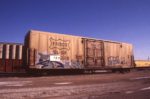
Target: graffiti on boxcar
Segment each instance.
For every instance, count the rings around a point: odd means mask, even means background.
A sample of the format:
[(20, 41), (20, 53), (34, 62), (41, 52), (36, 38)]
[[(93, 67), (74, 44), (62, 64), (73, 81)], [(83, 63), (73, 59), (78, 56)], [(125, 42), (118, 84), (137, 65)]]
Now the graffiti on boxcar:
[(50, 61), (50, 54), (48, 54), (38, 53), (37, 58), (36, 66), (40, 68), (64, 68), (64, 66), (61, 62), (55, 61)]
[(68, 57), (69, 52), (67, 50), (61, 49), (62, 50), (58, 49), (51, 49), (50, 53), (53, 54), (57, 54), (61, 56), (61, 60), (69, 60), (69, 55)]
[(53, 39), (51, 36), (50, 38), (49, 41), (50, 39), (50, 44), (49, 48), (52, 49), (56, 49), (54, 48), (59, 49), (61, 49), (59, 50), (64, 49), (69, 50), (70, 48), (70, 40), (66, 40), (58, 39)]
[(126, 60), (125, 62), (125, 57), (121, 57), (121, 59), (120, 63), (123, 64), (127, 64)]
[(120, 61), (118, 55), (117, 57), (111, 56), (109, 57), (108, 58), (108, 65), (113, 65), (120, 64)]
[(70, 40), (54, 39), (51, 37), (49, 38), (50, 42), (50, 43), (49, 47), (53, 55), (54, 54), (59, 54), (61, 56), (61, 60), (69, 60), (68, 53), (69, 55), (70, 45)]
[(64, 68), (74, 68), (72, 69), (79, 68), (77, 69), (81, 68), (79, 69), (83, 68), (83, 65), (80, 63), (82, 62), (76, 61), (70, 60), (72, 61), (62, 61), (63, 65), (64, 63)]
[(116, 56), (111, 56), (109, 57), (108, 58), (108, 65), (115, 65), (122, 64), (126, 64), (125, 57), (124, 57), (119, 58), (119, 56), (114, 57)]
[(69, 55), (68, 57), (69, 52), (63, 49), (61, 51), (60, 49), (61, 60), (69, 60)]
[(71, 59), (71, 61), (66, 59), (66, 60), (55, 61), (51, 61), (50, 59), (50, 55), (55, 55), (53, 54), (47, 54), (43, 53), (45, 54), (41, 53), (38, 53), (37, 57), (37, 61), (36, 64), (37, 68), (83, 68), (82, 64), (80, 63), (82, 62), (76, 61), (72, 61)]

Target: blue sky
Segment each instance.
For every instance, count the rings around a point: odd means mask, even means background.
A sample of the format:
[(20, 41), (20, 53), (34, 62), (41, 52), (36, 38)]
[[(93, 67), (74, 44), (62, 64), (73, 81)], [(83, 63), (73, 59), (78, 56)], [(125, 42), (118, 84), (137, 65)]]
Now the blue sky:
[(83, 36), (88, 37), (103, 39), (132, 43), (134, 45), (135, 59), (147, 59), (150, 54), (150, 0), (0, 0), (0, 41), (10, 42), (14, 42), (23, 43), (24, 37), (28, 30), (32, 29), (44, 31), (63, 33), (67, 34)]

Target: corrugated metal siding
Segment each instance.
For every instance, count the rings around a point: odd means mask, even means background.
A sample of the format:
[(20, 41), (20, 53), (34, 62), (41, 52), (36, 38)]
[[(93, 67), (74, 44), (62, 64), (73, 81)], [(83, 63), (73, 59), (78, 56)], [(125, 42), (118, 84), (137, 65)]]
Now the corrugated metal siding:
[(122, 67), (126, 68), (127, 67), (131, 67), (132, 63), (132, 59), (131, 59), (133, 55), (132, 49), (132, 45), (124, 43), (118, 43), (104, 42), (105, 49), (104, 47), (105, 53), (105, 64), (106, 66), (117, 67)]
[(11, 57), (12, 55), (11, 59), (16, 59), (16, 45), (12, 45), (12, 54)]
[(4, 49), (5, 56), (5, 59), (9, 59), (10, 46), (9, 44), (6, 44), (4, 47), (5, 51)]
[[(129, 44), (123, 44), (122, 47), (123, 47), (121, 51), (123, 52), (121, 53), (122, 59), (124, 56), (125, 60), (126, 61), (123, 60), (123, 64), (124, 66), (128, 66), (132, 65), (132, 55), (133, 57), (132, 46)], [(122, 50), (123, 50), (124, 51), (122, 51)]]
[[(83, 68), (79, 65), (82, 65), (83, 57), (83, 49), (82, 38), (78, 37), (65, 35), (49, 33), (49, 34), (44, 33), (40, 32), (33, 32), (29, 34), (30, 36), (30, 44), (28, 44), (30, 49), (34, 49), (37, 50), (37, 55), (38, 53), (36, 60), (35, 58), (36, 64), (39, 64), (39, 60), (43, 60), (44, 61), (48, 60), (48, 56), (50, 55), (54, 55), (56, 54), (61, 56), (61, 63), (65, 66), (62, 68)], [(41, 57), (47, 57), (47, 59), (40, 59), (38, 58), (43, 58)], [(30, 53), (30, 54), (32, 58), (32, 51), (28, 53)], [(33, 65), (34, 64), (29, 64), (33, 66), (30, 68), (34, 68)], [(34, 60), (30, 60), (28, 61), (32, 61)]]
[(4, 64), (3, 66), (4, 63), (2, 59), (3, 55), (3, 44), (0, 44), (0, 71), (4, 71)]
[(0, 44), (0, 59), (2, 59), (3, 55), (3, 44)]
[[(50, 33), (38, 31), (30, 31), (26, 36), (25, 41), (25, 45), (27, 49), (28, 47), (30, 51), (27, 52), (27, 62), (30, 63), (30, 68), (41, 68), (45, 66), (43, 65), (50, 66), (45, 68), (58, 68), (51, 64), (55, 64), (48, 61), (50, 55), (60, 55), (61, 57), (61, 62), (64, 66), (60, 68), (83, 68), (83, 66), (92, 68), (98, 67), (99, 68), (107, 68), (109, 67), (114, 68), (118, 68), (122, 67), (123, 68), (127, 68), (131, 66), (133, 62), (133, 50), (132, 45), (124, 43), (99, 40), (92, 39), (93, 41), (89, 41), (92, 40), (89, 38), (84, 38), (76, 36), (61, 34)], [(92, 48), (93, 44), (96, 48)], [(32, 48), (35, 51), (31, 51)], [(86, 39), (87, 40), (89, 40), (88, 44)]]
[(0, 72), (15, 72), (20, 71), (20, 70), (22, 66), (22, 49), (23, 45), (11, 43), (0, 43)]
[(19, 50), (17, 55), (17, 59), (22, 60), (22, 55), (23, 51), (22, 53), (23, 49), (23, 46), (22, 45), (18, 45), (17, 48)]
[(119, 60), (119, 58), (120, 54), (119, 56), (120, 50), (120, 44), (118, 43), (104, 42), (104, 46), (105, 56), (105, 65), (108, 66), (116, 66), (120, 65)]

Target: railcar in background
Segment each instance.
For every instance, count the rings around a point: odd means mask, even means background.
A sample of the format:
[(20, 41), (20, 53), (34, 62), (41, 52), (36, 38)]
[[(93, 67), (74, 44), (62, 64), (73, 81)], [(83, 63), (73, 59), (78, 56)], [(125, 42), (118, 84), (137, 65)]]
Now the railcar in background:
[(137, 68), (141, 69), (150, 68), (150, 61), (148, 60), (135, 60), (136, 69)]
[(12, 43), (0, 42), (0, 71), (1, 73), (8, 72), (22, 72), (23, 68), (22, 62), (22, 58), (23, 54), (22, 56), (23, 50), (23, 44), (19, 43)]
[(26, 65), (28, 70), (80, 70), (87, 71), (102, 70), (102, 69), (115, 71), (116, 70), (129, 70), (132, 68), (134, 68), (133, 47), (131, 44), (119, 42), (103, 40), (78, 36), (74, 36), (70, 35), (47, 32), (32, 30), (30, 30), (25, 37), (24, 45), (25, 49), (24, 65)]

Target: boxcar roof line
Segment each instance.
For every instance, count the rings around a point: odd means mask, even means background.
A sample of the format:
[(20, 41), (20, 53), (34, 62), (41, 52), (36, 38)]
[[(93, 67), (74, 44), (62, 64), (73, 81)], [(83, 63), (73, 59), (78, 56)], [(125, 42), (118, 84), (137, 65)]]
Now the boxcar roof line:
[[(62, 35), (66, 36), (64, 35), (69, 36), (71, 36), (83, 38), (88, 39), (99, 40), (107, 42), (117, 43), (122, 44), (120, 43), (128, 44), (130, 43), (121, 42), (108, 40), (100, 39), (87, 37), (79, 36), (66, 34), (61, 33), (49, 32), (42, 31), (36, 30), (31, 30), (33, 29), (29, 30), (28, 34), (29, 33), (35, 32), (33, 33), (37, 32), (35, 33), (40, 33), (51, 34), (49, 33), (54, 34)], [(131, 43), (131, 45), (132, 45), (132, 44)]]

